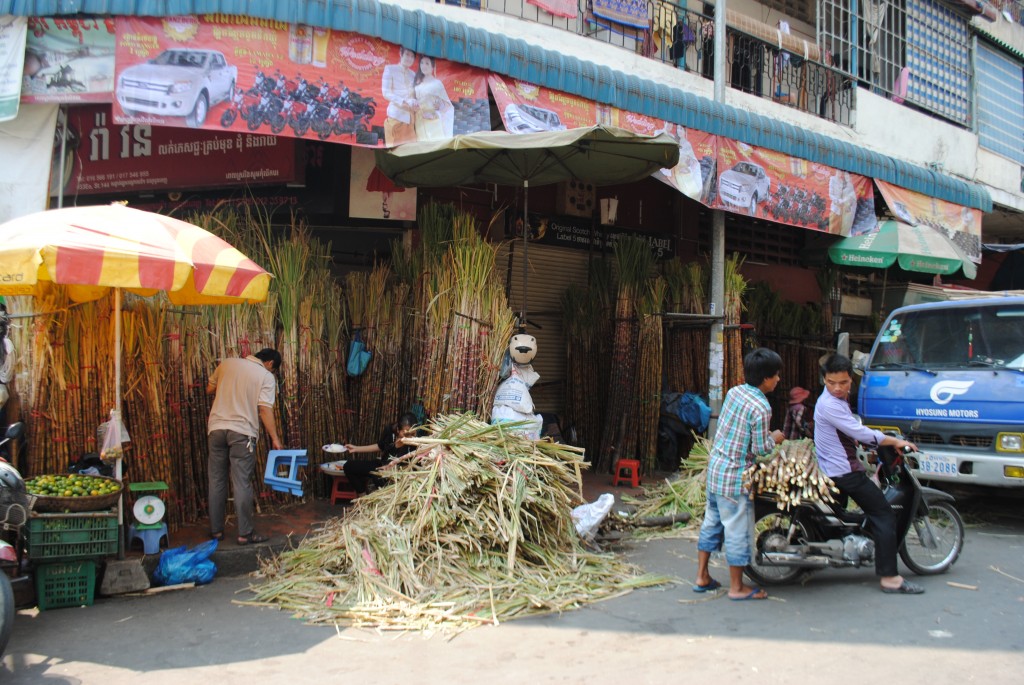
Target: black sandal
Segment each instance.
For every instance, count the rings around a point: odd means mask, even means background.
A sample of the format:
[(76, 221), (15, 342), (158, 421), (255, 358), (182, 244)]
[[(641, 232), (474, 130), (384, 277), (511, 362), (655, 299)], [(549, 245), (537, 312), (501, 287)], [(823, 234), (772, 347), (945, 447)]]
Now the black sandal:
[(238, 536), (238, 544), (243, 546), (247, 545), (263, 543), (269, 541), (268, 537), (253, 532), (246, 536)]

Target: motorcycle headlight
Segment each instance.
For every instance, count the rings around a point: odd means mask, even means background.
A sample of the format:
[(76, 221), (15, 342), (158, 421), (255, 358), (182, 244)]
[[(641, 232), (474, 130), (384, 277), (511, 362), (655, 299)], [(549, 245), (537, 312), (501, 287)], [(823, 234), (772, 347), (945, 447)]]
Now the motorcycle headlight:
[(1024, 451), (1024, 434), (1016, 433), (1000, 433), (997, 437), (997, 450), (1004, 452), (1019, 452)]

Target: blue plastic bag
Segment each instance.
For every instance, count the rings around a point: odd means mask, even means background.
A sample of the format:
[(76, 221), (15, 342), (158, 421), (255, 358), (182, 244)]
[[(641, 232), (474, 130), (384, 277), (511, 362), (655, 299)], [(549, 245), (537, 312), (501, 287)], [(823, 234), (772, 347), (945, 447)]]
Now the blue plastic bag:
[(216, 564), (209, 558), (217, 548), (218, 540), (210, 540), (196, 546), (190, 550), (185, 546), (169, 549), (163, 552), (153, 576), (156, 586), (171, 585), (193, 582), (198, 585), (210, 583), (216, 574)]
[(361, 338), (360, 332), (357, 329), (350, 344), (349, 349), (347, 365), (347, 373), (351, 376), (358, 376), (365, 372), (371, 358), (372, 354), (366, 347)]

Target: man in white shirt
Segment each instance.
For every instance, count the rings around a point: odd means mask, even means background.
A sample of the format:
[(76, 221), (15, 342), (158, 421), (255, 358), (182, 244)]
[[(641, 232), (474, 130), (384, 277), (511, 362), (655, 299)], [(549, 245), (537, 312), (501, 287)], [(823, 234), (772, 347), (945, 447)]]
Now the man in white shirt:
[(417, 140), (415, 129), (415, 113), (418, 108), (414, 90), (414, 81), (416, 74), (412, 67), (416, 59), (416, 54), (407, 48), (399, 47), (399, 64), (386, 65), (383, 72), (381, 88), (383, 97), (388, 100), (387, 115), (384, 124), (385, 145), (392, 146)]
[(266, 348), (253, 355), (223, 360), (208, 381), (207, 394), (214, 394), (208, 425), (209, 462), (208, 467), (210, 532), (213, 539), (222, 540), (225, 523), (229, 473), (238, 523), (238, 544), (243, 545), (265, 542), (268, 538), (253, 531), (254, 497), (251, 482), (255, 466), (254, 452), (261, 422), (270, 437), (272, 450), (282, 449), (283, 445), (278, 437), (273, 409), (277, 385), (274, 374), (281, 366), (281, 354), (275, 350)]

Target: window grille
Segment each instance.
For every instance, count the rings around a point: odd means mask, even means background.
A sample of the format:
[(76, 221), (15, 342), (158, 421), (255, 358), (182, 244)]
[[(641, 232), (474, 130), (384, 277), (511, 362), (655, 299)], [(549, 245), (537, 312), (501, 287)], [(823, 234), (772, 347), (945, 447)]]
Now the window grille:
[(978, 133), (981, 146), (1024, 165), (1024, 64), (980, 42), (976, 54), (977, 102)]
[(948, 7), (934, 0), (862, 0), (853, 4), (847, 0), (818, 0), (817, 26), (819, 42), (835, 67), (857, 79), (860, 86), (927, 111), (962, 125), (970, 124), (971, 75), (968, 21)]

